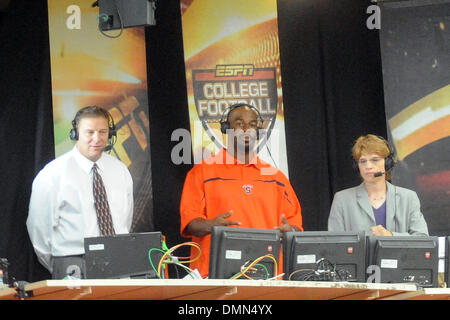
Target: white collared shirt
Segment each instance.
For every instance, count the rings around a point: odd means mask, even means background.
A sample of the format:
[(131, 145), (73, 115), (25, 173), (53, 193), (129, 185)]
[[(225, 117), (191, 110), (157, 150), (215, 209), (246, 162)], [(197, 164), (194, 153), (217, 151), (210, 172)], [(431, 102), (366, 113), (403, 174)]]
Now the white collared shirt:
[[(94, 203), (93, 190), (93, 178), (92, 167), (94, 163), (82, 155), (75, 145), (72, 150), (62, 155), (46, 165), (38, 174), (33, 181), (27, 224), (28, 232), (39, 261), (52, 273), (52, 256), (60, 256), (84, 254), (84, 237), (95, 237), (100, 235)], [(133, 182), (127, 167), (120, 161), (107, 153), (103, 153), (100, 159), (96, 162), (105, 187), (116, 234), (128, 233), (131, 227), (133, 212)]]

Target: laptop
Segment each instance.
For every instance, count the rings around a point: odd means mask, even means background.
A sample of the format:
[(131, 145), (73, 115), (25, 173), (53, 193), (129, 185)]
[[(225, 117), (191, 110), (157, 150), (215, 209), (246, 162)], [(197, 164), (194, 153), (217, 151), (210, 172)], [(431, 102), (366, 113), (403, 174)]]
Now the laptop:
[[(129, 278), (141, 278), (145, 279), (158, 278), (156, 271), (160, 260), (163, 254), (161, 251), (163, 241), (161, 232), (147, 232), (145, 233), (138, 233), (122, 234), (111, 236), (92, 237), (84, 239), (86, 276), (87, 279), (106, 279)], [(149, 258), (149, 251), (153, 248), (160, 250), (152, 250)]]

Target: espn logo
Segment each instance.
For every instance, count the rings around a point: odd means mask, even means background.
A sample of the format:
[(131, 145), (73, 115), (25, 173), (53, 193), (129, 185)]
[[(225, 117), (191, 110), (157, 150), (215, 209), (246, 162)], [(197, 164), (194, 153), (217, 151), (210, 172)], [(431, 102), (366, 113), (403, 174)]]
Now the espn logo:
[(240, 75), (243, 76), (253, 76), (254, 70), (254, 66), (251, 64), (233, 64), (231, 65), (217, 65), (216, 67), (216, 71), (215, 73), (216, 77), (231, 77)]

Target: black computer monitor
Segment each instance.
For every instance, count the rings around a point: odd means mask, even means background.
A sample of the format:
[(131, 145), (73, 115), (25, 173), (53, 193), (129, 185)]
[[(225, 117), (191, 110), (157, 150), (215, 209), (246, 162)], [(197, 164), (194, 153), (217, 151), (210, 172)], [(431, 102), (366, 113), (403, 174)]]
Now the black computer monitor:
[(281, 242), (279, 230), (254, 229), (250, 228), (222, 227), (216, 226), (212, 228), (211, 237), (209, 271), (209, 279), (269, 279), (275, 277), (278, 273), (279, 258)]
[(317, 231), (311, 231), (307, 232), (288, 232), (284, 234), (283, 241), (283, 254), (284, 280), (311, 281), (341, 281), (364, 282), (366, 269), (366, 237), (364, 232), (339, 232)]
[(422, 287), (437, 287), (438, 283), (438, 265), (439, 261), (438, 244), (438, 237), (416, 236), (388, 236), (384, 237), (374, 237), (370, 240), (371, 252), (371, 264), (379, 267), (381, 283), (412, 283)]
[[(130, 278), (158, 278), (156, 267), (162, 257), (162, 246), (163, 238), (161, 232), (145, 232), (140, 233), (119, 234), (111, 236), (90, 237), (84, 239), (85, 254), (86, 278), (91, 279)], [(158, 249), (153, 252), (152, 249)]]

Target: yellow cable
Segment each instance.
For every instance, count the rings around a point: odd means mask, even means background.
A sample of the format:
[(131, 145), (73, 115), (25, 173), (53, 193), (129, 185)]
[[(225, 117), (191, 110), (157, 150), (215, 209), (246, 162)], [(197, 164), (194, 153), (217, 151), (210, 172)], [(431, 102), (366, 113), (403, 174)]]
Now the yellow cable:
[(278, 267), (277, 262), (273, 255), (271, 254), (267, 254), (256, 259), (248, 266), (243, 270), (239, 271), (241, 272), (231, 278), (232, 279), (237, 279), (241, 277), (242, 276), (244, 276), (251, 279), (250, 277), (246, 276), (246, 272), (256, 264), (265, 258), (269, 258), (273, 260), (274, 262), (274, 277), (277, 277), (278, 273)]
[(174, 246), (165, 252), (160, 261), (158, 265), (158, 266), (157, 272), (161, 279), (161, 269), (162, 265), (165, 261), (167, 256), (171, 258), (173, 257), (169, 255), (172, 253), (172, 252), (185, 245), (188, 245), (194, 247), (198, 249), (198, 254), (194, 259), (186, 261), (178, 261), (181, 263), (190, 263), (196, 261), (201, 255), (201, 249), (199, 245), (197, 243), (193, 242), (188, 242), (180, 244)]

